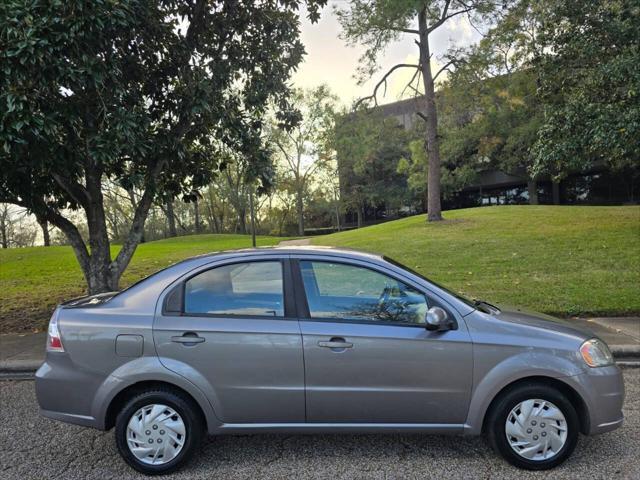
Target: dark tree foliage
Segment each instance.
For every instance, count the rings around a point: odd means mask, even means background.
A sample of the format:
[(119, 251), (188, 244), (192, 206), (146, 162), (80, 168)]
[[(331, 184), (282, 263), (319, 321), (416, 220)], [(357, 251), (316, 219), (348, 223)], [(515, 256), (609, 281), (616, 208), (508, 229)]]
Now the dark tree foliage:
[(552, 1), (540, 33), (541, 41), (547, 45), (546, 53), (540, 57), (538, 68), (540, 72), (539, 93), (545, 116), (535, 147), (536, 161), (534, 172), (547, 172), (559, 178), (572, 170), (582, 170), (598, 162), (607, 164), (612, 168), (638, 174), (640, 165), (640, 3), (636, 0), (583, 0), (579, 2)]
[[(21, 205), (64, 232), (72, 246), (87, 281), (90, 294), (115, 289), (141, 238), (147, 213), (154, 200), (168, 201), (177, 196), (192, 197), (224, 166), (224, 159), (240, 156), (248, 160), (248, 174), (264, 188), (269, 186), (272, 168), (261, 138), (262, 120), (267, 106), (274, 106), (278, 120), (289, 127), (300, 119), (290, 104), (287, 80), (305, 52), (299, 38), (298, 10), (304, 2), (311, 20), (315, 21), (325, 0), (264, 0), (260, 1), (206, 0), (177, 1), (125, 0), (66, 0), (38, 1), (6, 0), (0, 7), (0, 36), (2, 43), (0, 66), (0, 201)], [(117, 256), (111, 257), (101, 185), (107, 179), (125, 188), (141, 190), (130, 229)], [(89, 242), (85, 242), (68, 214), (74, 210), (86, 213)]]
[(360, 111), (337, 116), (332, 144), (337, 156), (340, 181), (341, 199), (347, 209), (357, 213), (358, 227), (362, 226), (364, 211), (367, 206), (377, 207), (383, 204), (390, 210), (401, 206), (411, 201), (411, 195), (408, 189), (404, 172), (398, 172), (398, 166), (403, 159), (409, 155), (409, 143), (412, 138), (412, 132), (407, 131), (393, 119), (385, 119), (377, 112), (364, 112)]

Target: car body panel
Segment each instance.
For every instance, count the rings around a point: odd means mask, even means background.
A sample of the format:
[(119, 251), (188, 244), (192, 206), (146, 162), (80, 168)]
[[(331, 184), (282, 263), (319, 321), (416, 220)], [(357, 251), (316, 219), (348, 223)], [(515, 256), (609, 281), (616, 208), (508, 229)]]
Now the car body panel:
[[(36, 393), (44, 416), (97, 428), (106, 428), (108, 407), (119, 392), (140, 382), (165, 382), (186, 391), (201, 408), (211, 434), (263, 432), (364, 432), (381, 431), (479, 434), (489, 405), (494, 397), (511, 382), (530, 377), (550, 377), (571, 387), (584, 401), (589, 422), (588, 433), (600, 433), (620, 426), (624, 389), (621, 373), (616, 366), (589, 368), (577, 352), (583, 341), (596, 336), (561, 321), (518, 311), (483, 313), (438, 286), (375, 255), (338, 249), (289, 247), (226, 252), (189, 259), (160, 272), (120, 293), (76, 300), (57, 308), (56, 312), (65, 352), (47, 352), (45, 362), (36, 374)], [(237, 260), (314, 257), (372, 266), (415, 286), (444, 307), (455, 320), (457, 329), (441, 333), (428, 332), (418, 327), (309, 320), (302, 306), (293, 318), (207, 318), (163, 315), (161, 306), (165, 293), (189, 275), (217, 264)], [(354, 339), (354, 349), (348, 352), (316, 349), (317, 341), (334, 335)], [(189, 347), (171, 342), (169, 337), (193, 330), (207, 337), (205, 343)], [(124, 350), (141, 356), (118, 355), (116, 339), (121, 335), (134, 335), (143, 338)], [(197, 348), (204, 345), (211, 348), (204, 356)]]
[[(222, 421), (231, 423), (274, 422), (305, 422), (304, 377), (304, 367), (302, 355), (302, 339), (297, 321), (240, 318), (172, 317), (160, 315), (156, 320), (154, 331), (157, 351), (163, 365), (173, 371), (175, 363), (167, 362), (168, 358), (187, 365), (206, 379), (214, 393), (212, 399), (216, 413)], [(191, 346), (172, 342), (171, 336), (181, 336), (185, 332), (195, 332), (206, 341)]]
[[(457, 309), (431, 289), (420, 279), (394, 268), (389, 268), (392, 264), (380, 263), (369, 258), (337, 258), (333, 255), (311, 255), (299, 253), (290, 256), (294, 261), (337, 262), (355, 267), (365, 268), (390, 276), (426, 294), (429, 302), (436, 301), (447, 310), (456, 324), (456, 329), (443, 332), (429, 332), (421, 325), (393, 325), (374, 320), (364, 323), (335, 319), (316, 319), (310, 318), (300, 278), (295, 282), (304, 345), (307, 421), (313, 423), (415, 423), (437, 425), (458, 425), (464, 423), (472, 384), (473, 351), (468, 331)], [(332, 349), (319, 346), (319, 342), (331, 341), (335, 337), (354, 345), (347, 349)]]
[[(301, 325), (304, 341), (307, 405), (307, 422), (347, 423), (368, 422), (383, 423), (461, 424), (465, 421), (472, 381), (472, 348), (466, 328), (439, 333), (418, 327), (302, 321)], [(352, 344), (352, 349), (334, 349), (319, 347), (318, 342), (327, 341), (334, 337), (339, 337)]]

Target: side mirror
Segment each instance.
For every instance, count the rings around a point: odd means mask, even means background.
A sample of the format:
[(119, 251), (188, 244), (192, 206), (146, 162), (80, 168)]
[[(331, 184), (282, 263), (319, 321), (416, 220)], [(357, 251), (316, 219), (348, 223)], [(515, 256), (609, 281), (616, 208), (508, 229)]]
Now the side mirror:
[(446, 311), (439, 307), (435, 306), (428, 309), (426, 316), (426, 329), (430, 331), (436, 331), (441, 332), (445, 331), (450, 330), (452, 324), (448, 317)]

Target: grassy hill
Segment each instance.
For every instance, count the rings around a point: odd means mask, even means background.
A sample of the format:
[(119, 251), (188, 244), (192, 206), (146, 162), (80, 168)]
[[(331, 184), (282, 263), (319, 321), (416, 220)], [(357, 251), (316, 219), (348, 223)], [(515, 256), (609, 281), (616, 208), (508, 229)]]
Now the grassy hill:
[[(79, 296), (86, 292), (86, 287), (82, 273), (71, 248), (59, 246), (0, 250), (0, 332), (19, 331), (28, 331), (45, 328), (54, 306), (64, 300)], [(246, 235), (193, 235), (145, 243), (139, 246), (130, 265), (123, 276), (121, 286), (126, 286), (164, 267), (188, 257), (221, 250), (251, 247), (251, 237)], [(262, 246), (277, 244), (281, 239), (276, 237), (257, 237), (257, 245)], [(119, 246), (113, 246), (112, 255), (119, 251)]]
[[(446, 222), (427, 225), (423, 215), (356, 230), (312, 238), (315, 244), (336, 245), (383, 253), (415, 269), (436, 281), (470, 296), (500, 303), (517, 305), (564, 316), (582, 314), (627, 315), (640, 313), (640, 207), (501, 206), (444, 212)], [(30, 330), (44, 327), (55, 303), (85, 293), (84, 280), (71, 249), (66, 247), (33, 248), (0, 250), (0, 332)], [(213, 251), (250, 246), (250, 237), (238, 235), (198, 235), (146, 243), (139, 247), (121, 282), (122, 286), (186, 257)], [(258, 237), (258, 245), (276, 245), (281, 239), (273, 237)]]
[(347, 247), (382, 253), (403, 263), (432, 279), (466, 295), (498, 303), (516, 305), (548, 313), (564, 316), (583, 314), (610, 315), (627, 315), (640, 313), (640, 207), (500, 206), (449, 211), (444, 213), (446, 222), (427, 224), (423, 215), (360, 229), (314, 238), (312, 243)]

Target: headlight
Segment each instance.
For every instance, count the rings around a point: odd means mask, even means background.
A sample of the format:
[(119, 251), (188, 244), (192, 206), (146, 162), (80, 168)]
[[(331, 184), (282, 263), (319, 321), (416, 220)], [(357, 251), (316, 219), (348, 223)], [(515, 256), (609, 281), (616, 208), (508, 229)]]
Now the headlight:
[(584, 342), (580, 348), (580, 352), (586, 364), (591, 367), (600, 367), (614, 364), (613, 357), (607, 345), (603, 342), (597, 339), (591, 339)]

